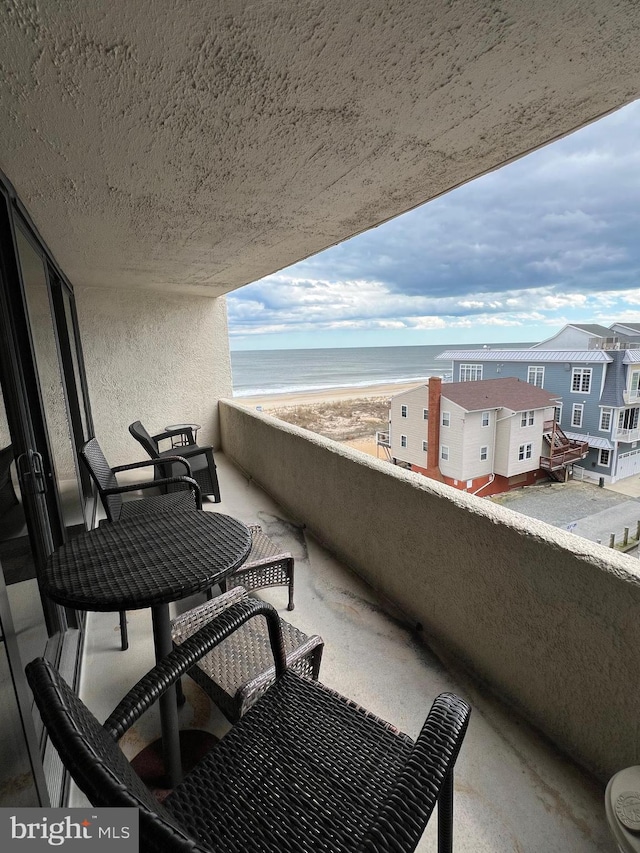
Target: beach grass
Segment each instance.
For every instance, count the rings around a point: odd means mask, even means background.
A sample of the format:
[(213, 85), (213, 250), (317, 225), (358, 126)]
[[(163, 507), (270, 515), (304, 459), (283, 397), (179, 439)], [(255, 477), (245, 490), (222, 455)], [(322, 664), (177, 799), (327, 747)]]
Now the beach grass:
[(270, 410), (269, 414), (291, 424), (311, 431), (337, 441), (349, 441), (366, 437), (374, 436), (376, 432), (388, 429), (389, 396), (321, 401), (299, 405), (278, 407)]
[(319, 390), (244, 397), (236, 398), (239, 404), (253, 409), (257, 409), (286, 422), (314, 432), (325, 437), (351, 446), (372, 456), (379, 457), (379, 449), (376, 443), (376, 432), (389, 430), (389, 405), (392, 396), (415, 387), (420, 383), (414, 381), (406, 383), (387, 383), (358, 387), (344, 387)]

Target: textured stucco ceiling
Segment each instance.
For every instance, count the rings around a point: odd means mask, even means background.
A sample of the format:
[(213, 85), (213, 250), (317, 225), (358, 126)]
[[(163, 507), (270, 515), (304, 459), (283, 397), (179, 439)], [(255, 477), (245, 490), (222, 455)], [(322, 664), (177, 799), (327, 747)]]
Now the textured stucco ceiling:
[(392, 0), (221, 0), (0, 0), (0, 163), (68, 277), (77, 285), (155, 288), (218, 295), (285, 266), (396, 215), (634, 99), (640, 94), (640, 4), (635, 0)]

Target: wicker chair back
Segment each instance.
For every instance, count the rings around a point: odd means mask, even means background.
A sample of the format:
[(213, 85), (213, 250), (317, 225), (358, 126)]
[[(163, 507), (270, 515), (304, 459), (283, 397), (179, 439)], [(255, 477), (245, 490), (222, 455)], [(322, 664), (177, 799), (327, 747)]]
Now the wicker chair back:
[(104, 490), (117, 487), (118, 483), (116, 477), (108, 463), (97, 440), (93, 437), (80, 449), (80, 456), (86, 465), (92, 478), (95, 482), (109, 521), (119, 520), (122, 509), (122, 498), (120, 494), (106, 495)]
[(160, 454), (158, 443), (154, 439), (148, 432), (139, 420), (131, 424), (128, 427), (130, 433), (144, 448), (151, 458), (158, 458)]
[(173, 820), (168, 812), (135, 773), (113, 737), (108, 733), (84, 704), (72, 691), (54, 667), (46, 660), (39, 658), (26, 667), (27, 678), (34, 693), (43, 722), (64, 764), (94, 805), (132, 807), (139, 808), (141, 837), (151, 844), (151, 849), (177, 851), (198, 849)]

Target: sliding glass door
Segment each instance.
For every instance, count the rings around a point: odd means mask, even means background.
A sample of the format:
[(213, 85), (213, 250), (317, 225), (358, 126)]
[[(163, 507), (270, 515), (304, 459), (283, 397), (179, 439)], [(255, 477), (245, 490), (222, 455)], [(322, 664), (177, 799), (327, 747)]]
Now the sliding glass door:
[[(46, 470), (47, 484), (46, 495), (50, 514), (60, 518), (65, 529), (65, 538), (77, 531), (85, 529), (83, 489), (74, 439), (67, 386), (75, 387), (75, 376), (65, 377), (53, 309), (52, 283), (45, 257), (35, 242), (30, 239), (23, 224), (16, 226), (16, 242), (35, 360), (35, 365), (51, 457)], [(66, 318), (63, 314), (61, 326), (66, 329)]]
[[(47, 558), (54, 549), (91, 524), (95, 505), (92, 487), (78, 464), (78, 447), (90, 436), (92, 427), (72, 292), (6, 184), (0, 182), (0, 519), (0, 615), (5, 614), (2, 627), (6, 667), (0, 676), (14, 686), (13, 699), (7, 712), (4, 738), (10, 738), (18, 754), (9, 753), (7, 767), (32, 766), (47, 779), (44, 795), (42, 785), (33, 783), (33, 794), (40, 803), (48, 797), (53, 805), (62, 804), (65, 779), (58, 759), (44, 737), (37, 715), (21, 715), (27, 690), (23, 666), (35, 656), (45, 656), (57, 666), (71, 685), (75, 682), (82, 639), (82, 616), (57, 606), (40, 593), (39, 576)], [(9, 779), (3, 805), (23, 804)], [(38, 744), (34, 760), (33, 743)]]

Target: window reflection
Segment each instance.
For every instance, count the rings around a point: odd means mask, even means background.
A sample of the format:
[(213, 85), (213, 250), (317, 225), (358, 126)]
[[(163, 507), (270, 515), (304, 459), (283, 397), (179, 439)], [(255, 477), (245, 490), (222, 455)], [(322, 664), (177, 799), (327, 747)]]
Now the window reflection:
[[(36, 569), (25, 520), (13, 449), (2, 394), (0, 390), (0, 665), (0, 803), (0, 807), (19, 807), (36, 806), (40, 804), (24, 726), (32, 726), (26, 707), (20, 710), (15, 679), (21, 677), (23, 663), (43, 653), (48, 638), (36, 576)], [(32, 754), (35, 749), (35, 741), (31, 746)]]
[(69, 534), (84, 528), (84, 522), (78, 476), (63, 385), (44, 262), (21, 230), (17, 229), (16, 234), (37, 367), (53, 461), (53, 473), (61, 500), (64, 523)]

